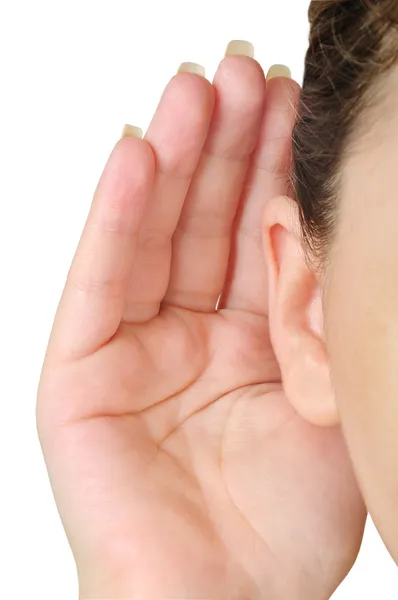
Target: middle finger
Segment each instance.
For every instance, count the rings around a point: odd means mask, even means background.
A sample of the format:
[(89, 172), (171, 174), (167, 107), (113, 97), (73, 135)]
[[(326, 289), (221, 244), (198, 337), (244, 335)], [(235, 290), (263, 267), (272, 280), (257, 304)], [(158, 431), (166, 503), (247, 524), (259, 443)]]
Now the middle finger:
[(214, 311), (225, 280), (228, 263), (232, 225), (245, 181), (251, 155), (256, 146), (261, 123), (265, 93), (265, 77), (260, 65), (252, 59), (253, 47), (247, 42), (230, 42), (226, 57), (221, 63), (213, 81), (216, 99), (215, 109), (207, 140), (189, 190), (173, 240), (173, 250), (170, 280), (165, 303), (196, 311)]

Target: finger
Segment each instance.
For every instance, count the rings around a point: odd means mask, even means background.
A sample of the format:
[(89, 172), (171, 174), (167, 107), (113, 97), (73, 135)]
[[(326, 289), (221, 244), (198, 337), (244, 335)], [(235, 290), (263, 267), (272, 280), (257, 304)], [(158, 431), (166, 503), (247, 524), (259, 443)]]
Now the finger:
[(291, 160), (291, 138), (299, 95), (299, 85), (291, 79), (277, 76), (267, 80), (267, 85), (264, 114), (258, 145), (253, 157), (247, 181), (247, 187), (239, 205), (234, 232), (228, 273), (219, 308), (239, 309), (262, 315), (267, 314), (267, 286), (266, 267), (263, 254), (261, 225), (263, 212), (266, 204), (271, 198), (281, 194), (290, 194), (289, 179)]
[(214, 80), (216, 95), (216, 107), (206, 144), (187, 196), (173, 241), (173, 253), (169, 287), (165, 299), (165, 303), (197, 311), (214, 311), (225, 280), (228, 263), (232, 225), (246, 176), (250, 157), (256, 145), (260, 128), (265, 92), (265, 80), (263, 72), (259, 64), (246, 56), (227, 56), (221, 63)]
[[(169, 280), (171, 257), (171, 242), (192, 177), (197, 165), (208, 131), (214, 107), (214, 91), (210, 82), (196, 73), (203, 73), (198, 66), (191, 63), (184, 63), (182, 67), (183, 71), (173, 78), (166, 88), (154, 117), (145, 137), (151, 144), (156, 156), (157, 165), (153, 195), (145, 213), (139, 234), (136, 255), (131, 275), (124, 314), (124, 320), (135, 322), (145, 321), (158, 314), (160, 304), (166, 292)], [(192, 72), (184, 72), (187, 68)]]
[(136, 138), (128, 137), (118, 142), (111, 154), (95, 193), (91, 209), (69, 273), (55, 321), (51, 342), (52, 349), (63, 356), (77, 358), (91, 353), (110, 339), (119, 327), (125, 302), (125, 296), (133, 262), (138, 231), (146, 205), (151, 195), (154, 177), (154, 156), (148, 143)]

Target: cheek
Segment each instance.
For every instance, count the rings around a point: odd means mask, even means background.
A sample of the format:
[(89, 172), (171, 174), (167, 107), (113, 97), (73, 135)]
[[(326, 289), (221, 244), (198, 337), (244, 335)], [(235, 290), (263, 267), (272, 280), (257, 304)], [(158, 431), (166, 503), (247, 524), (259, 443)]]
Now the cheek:
[(391, 259), (391, 249), (384, 235), (385, 244), (379, 239), (359, 235), (354, 244), (352, 235), (346, 244), (341, 245), (333, 260), (325, 305), (326, 341), (330, 358), (331, 373), (343, 429), (360, 483), (369, 509), (390, 551), (398, 558), (398, 255), (394, 266)]

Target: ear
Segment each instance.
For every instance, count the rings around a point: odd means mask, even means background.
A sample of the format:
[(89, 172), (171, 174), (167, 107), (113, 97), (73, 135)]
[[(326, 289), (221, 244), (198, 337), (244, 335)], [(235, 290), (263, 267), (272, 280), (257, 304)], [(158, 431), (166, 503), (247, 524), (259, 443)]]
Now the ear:
[(327, 352), (323, 332), (323, 317), (322, 292), (316, 276), (309, 268), (306, 262), (301, 239), (298, 203), (286, 197), (281, 196), (273, 199), (266, 206), (263, 223), (263, 242), (268, 273), (270, 334), (275, 354), (280, 366), (285, 394), (296, 411), (311, 424), (319, 426), (335, 426), (339, 421), (331, 379)]

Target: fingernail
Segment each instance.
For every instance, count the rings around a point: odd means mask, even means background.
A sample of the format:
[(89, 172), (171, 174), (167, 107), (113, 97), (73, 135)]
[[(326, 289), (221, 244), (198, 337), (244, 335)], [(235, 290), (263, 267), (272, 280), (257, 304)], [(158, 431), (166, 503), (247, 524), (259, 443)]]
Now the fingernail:
[(278, 77), (284, 77), (291, 78), (291, 73), (290, 69), (286, 66), (281, 64), (277, 64), (272, 66), (271, 66), (267, 74), (267, 80)]
[(178, 70), (178, 73), (192, 73), (200, 76), (205, 77), (205, 68), (202, 66), (198, 64), (190, 62), (185, 62), (180, 65), (180, 66)]
[(127, 137), (131, 137), (142, 138), (143, 136), (143, 130), (138, 127), (133, 126), (128, 124), (126, 124), (123, 129), (121, 138)]
[(242, 40), (232, 40), (228, 45), (226, 51), (225, 56), (246, 56), (254, 59), (254, 46), (250, 42)]

